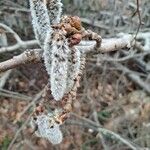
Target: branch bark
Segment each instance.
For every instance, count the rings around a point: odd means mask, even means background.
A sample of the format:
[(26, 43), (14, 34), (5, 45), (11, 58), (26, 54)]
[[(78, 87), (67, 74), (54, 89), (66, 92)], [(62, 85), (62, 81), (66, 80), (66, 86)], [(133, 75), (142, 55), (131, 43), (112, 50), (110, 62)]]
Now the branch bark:
[(14, 56), (13, 58), (6, 61), (0, 63), (0, 73), (8, 70), (14, 68), (18, 67), (18, 66), (30, 63), (36, 63), (41, 61), (42, 55), (42, 50), (40, 49), (36, 49), (32, 50), (28, 50), (17, 56)]
[[(98, 50), (99, 53), (104, 53), (108, 52), (115, 51), (119, 50), (123, 48), (130, 48), (134, 42), (132, 41), (134, 40), (132, 36), (128, 34), (120, 34), (119, 33), (118, 38), (112, 38), (106, 39), (102, 39), (102, 43), (100, 48)], [(89, 53), (90, 51), (90, 54), (93, 50), (95, 46), (96, 42), (94, 41), (83, 41), (78, 45), (80, 46), (75, 46), (81, 51), (85, 53)], [(94, 51), (95, 53), (97, 52), (95, 51)]]
[(23, 41), (15, 31), (8, 26), (2, 23), (0, 23), (0, 28), (2, 28), (6, 31), (4, 32), (8, 32), (12, 34), (15, 39), (17, 43), (11, 46), (4, 47), (0, 48), (0, 53), (9, 52), (13, 51), (20, 48), (25, 48), (23, 49), (30, 47), (31, 46), (38, 45), (38, 44), (37, 40), (35, 40)]
[[(115, 51), (119, 50), (123, 48), (127, 48), (131, 47), (132, 38), (129, 36), (127, 37), (126, 35), (124, 38), (124, 36), (120, 38), (105, 39), (103, 40), (100, 48), (98, 49), (100, 50), (94, 50), (94, 49), (96, 42), (94, 41), (84, 41), (78, 46), (76, 46), (78, 49), (84, 53), (102, 53), (100, 52), (104, 53), (108, 52)], [(31, 49), (33, 50), (28, 50), (19, 55), (14, 57), (11, 59), (0, 63), (0, 73), (6, 71), (10, 69), (15, 68), (21, 65), (32, 63), (36, 63), (41, 61), (42, 59), (42, 52), (44, 52), (40, 49)]]

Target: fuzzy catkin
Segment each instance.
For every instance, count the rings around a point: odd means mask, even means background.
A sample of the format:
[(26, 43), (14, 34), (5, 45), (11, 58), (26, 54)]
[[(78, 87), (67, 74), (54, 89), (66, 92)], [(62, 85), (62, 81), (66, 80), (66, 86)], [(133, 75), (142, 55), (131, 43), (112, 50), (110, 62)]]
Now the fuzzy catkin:
[(80, 54), (81, 55), (79, 50), (77, 48), (73, 47), (72, 47), (70, 52), (68, 64), (68, 75), (67, 80), (66, 93), (68, 93), (72, 88), (74, 83), (75, 83), (74, 81), (78, 74), (79, 74), (80, 68), (80, 56), (81, 58)]
[(42, 114), (36, 117), (38, 118), (35, 120), (31, 120), (31, 126), (34, 127), (36, 126), (37, 127), (37, 131), (35, 131), (35, 134), (39, 137), (45, 138), (51, 142), (53, 144), (58, 144), (62, 142), (63, 137), (62, 133), (60, 129), (60, 125), (55, 122), (54, 118), (50, 117), (49, 114), (45, 115), (47, 114)]
[(65, 36), (65, 33), (62, 31), (58, 29), (58, 30), (51, 28), (51, 26), (60, 22), (60, 19), (62, 11), (62, 5), (61, 0), (44, 0), (46, 1), (38, 0), (30, 0), (30, 6), (32, 18), (32, 22), (35, 35), (36, 39), (38, 40), (41, 47), (44, 51), (43, 55), (44, 59), (45, 67), (49, 76), (49, 80), (52, 94), (55, 100), (61, 100), (65, 94), (69, 92), (73, 86), (74, 82), (74, 80), (78, 74), (79, 73), (80, 63), (80, 51), (77, 49), (69, 47), (68, 40)]
[[(46, 69), (50, 77), (51, 89), (52, 94), (55, 100), (61, 100), (64, 95), (65, 94), (69, 92), (73, 86), (74, 82), (74, 80), (78, 74), (79, 73), (80, 65), (80, 51), (74, 47), (72, 48), (68, 47), (68, 43), (67, 40), (61, 31), (57, 32), (58, 31), (54, 31), (53, 34), (48, 35), (50, 36), (47, 36), (44, 46), (44, 58)], [(50, 50), (51, 48), (51, 52)], [(51, 56), (51, 60), (50, 58)]]
[(55, 100), (60, 100), (64, 95), (66, 91), (67, 76), (68, 72), (68, 57), (70, 50), (68, 46), (68, 44), (67, 40), (64, 35), (59, 32), (60, 33), (55, 32), (53, 38), (52, 46), (53, 46), (52, 50), (52, 54), (51, 56), (52, 60), (51, 69), (51, 83), (52, 95), (54, 96)]
[(51, 25), (59, 23), (60, 21), (61, 16), (62, 12), (62, 5), (61, 0), (47, 0), (46, 5), (48, 10), (48, 14), (50, 19), (50, 23), (53, 24)]
[(43, 45), (48, 32), (52, 31), (51, 30), (50, 22), (46, 6), (45, 5), (41, 0), (30, 0), (30, 8), (31, 12), (32, 20), (33, 27), (36, 39), (39, 41), (41, 48)]

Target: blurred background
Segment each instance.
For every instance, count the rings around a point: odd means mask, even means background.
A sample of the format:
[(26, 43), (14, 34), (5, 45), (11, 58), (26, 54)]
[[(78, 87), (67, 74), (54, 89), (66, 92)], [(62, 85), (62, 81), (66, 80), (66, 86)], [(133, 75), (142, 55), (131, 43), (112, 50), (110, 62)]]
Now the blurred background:
[[(76, 15), (80, 17), (83, 25), (86, 29), (90, 29), (98, 33), (104, 38), (111, 38), (116, 37), (119, 33), (135, 35), (138, 31), (136, 38), (140, 47), (133, 47), (130, 49), (120, 49), (119, 51), (94, 55), (88, 55), (86, 59), (86, 65), (77, 95), (77, 101), (74, 102), (74, 109), (68, 120), (62, 127), (64, 138), (62, 143), (55, 146), (43, 139), (31, 134), (29, 123), (22, 127), (32, 112), (32, 108), (29, 107), (36, 94), (40, 92), (47, 83), (48, 79), (43, 63), (26, 65), (8, 71), (0, 75), (0, 150), (7, 150), (11, 143), (11, 149), (16, 150), (81, 150), (128, 150), (133, 149), (126, 144), (123, 144), (120, 139), (110, 134), (98, 131), (96, 125), (110, 130), (114, 133), (120, 136), (138, 149), (150, 149), (150, 0), (139, 0), (137, 6), (137, 0), (62, 0), (63, 4), (63, 14), (72, 15)], [(32, 28), (31, 19), (28, 0), (0, 0), (0, 22), (8, 26), (16, 32), (23, 41), (35, 39)], [(21, 53), (29, 47), (19, 48), (10, 52), (2, 52), (1, 49), (3, 47), (14, 45), (16, 41), (10, 32), (6, 32), (0, 27), (0, 63), (1, 62)], [(47, 96), (48, 103), (50, 103), (51, 95)], [(37, 48), (38, 46), (33, 44), (30, 48)]]

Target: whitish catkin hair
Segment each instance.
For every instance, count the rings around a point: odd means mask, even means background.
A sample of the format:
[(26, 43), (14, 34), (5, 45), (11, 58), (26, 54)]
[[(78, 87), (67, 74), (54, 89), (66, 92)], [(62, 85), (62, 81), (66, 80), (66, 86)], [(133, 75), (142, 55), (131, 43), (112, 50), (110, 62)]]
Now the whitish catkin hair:
[(52, 60), (51, 67), (51, 87), (52, 95), (54, 96), (55, 100), (60, 100), (64, 95), (66, 91), (67, 76), (68, 72), (68, 57), (70, 50), (68, 46), (68, 43), (66, 38), (62, 33), (61, 35), (61, 31), (59, 32), (55, 32), (52, 35), (53, 40), (51, 44), (52, 46), (52, 52), (51, 56)]
[(70, 52), (68, 64), (68, 75), (67, 80), (66, 93), (68, 93), (72, 88), (75, 82), (74, 81), (78, 74), (79, 74), (80, 68), (80, 61), (81, 53), (77, 48), (73, 47), (72, 47)]
[(41, 0), (30, 0), (30, 8), (31, 12), (32, 20), (33, 27), (36, 39), (39, 41), (41, 48), (43, 45), (48, 32), (51, 32), (51, 29), (50, 22), (46, 6), (45, 5)]
[[(36, 38), (39, 42), (41, 46), (44, 50), (44, 60), (46, 69), (50, 77), (50, 81), (52, 94), (55, 100), (60, 100), (63, 96), (65, 92), (66, 87), (67, 69), (67, 60), (68, 50), (69, 50), (67, 45), (68, 45), (66, 38), (63, 35), (59, 34), (56, 37), (55, 34), (53, 34), (57, 32), (51, 30), (50, 24), (50, 20), (51, 18), (51, 23), (55, 23), (59, 22), (60, 17), (61, 13), (61, 9), (62, 3), (61, 5), (60, 0), (54, 1), (48, 1), (45, 3), (40, 0), (30, 0), (30, 6), (32, 18), (33, 26)], [(56, 41), (60, 40), (59, 41), (59, 42)], [(58, 57), (55, 56), (59, 55), (58, 56)]]
[(69, 92), (73, 86), (75, 77), (76, 77), (79, 71), (80, 65), (80, 51), (77, 49), (68, 47), (68, 42), (65, 36), (62, 32), (61, 30), (53, 30), (50, 25), (54, 24), (59, 23), (62, 10), (62, 5), (61, 0), (30, 0), (30, 6), (32, 18), (32, 22), (35, 34), (36, 39), (38, 40), (42, 49), (44, 49), (44, 53), (43, 54), (45, 66), (50, 79), (49, 79), (51, 87), (51, 91), (53, 96), (55, 100), (61, 100), (64, 95), (64, 94)]
[[(80, 63), (80, 51), (77, 49), (73, 47), (73, 48), (68, 47), (68, 42), (62, 31), (53, 31), (53, 33), (50, 33), (49, 36), (47, 36), (44, 46), (44, 58), (46, 69), (47, 71), (50, 76), (51, 90), (53, 96), (55, 100), (61, 100), (64, 95), (65, 94), (69, 92), (73, 86), (74, 82), (74, 80), (78, 74), (79, 73)], [(51, 50), (51, 51), (48, 50), (52, 49)], [(48, 58), (51, 57), (51, 59)]]
[(47, 0), (46, 3), (47, 8), (48, 10), (48, 14), (50, 19), (50, 23), (52, 24), (56, 24), (60, 22), (60, 20), (62, 12), (62, 5), (61, 0)]
[(60, 129), (60, 125), (56, 123), (53, 117), (51, 117), (51, 113), (49, 114), (42, 114), (38, 116), (37, 116), (36, 120), (32, 119), (31, 122), (31, 126), (34, 130), (35, 127), (37, 127), (37, 131), (35, 131), (35, 134), (39, 137), (45, 138), (51, 142), (53, 144), (58, 144), (62, 142), (63, 137), (62, 133)]

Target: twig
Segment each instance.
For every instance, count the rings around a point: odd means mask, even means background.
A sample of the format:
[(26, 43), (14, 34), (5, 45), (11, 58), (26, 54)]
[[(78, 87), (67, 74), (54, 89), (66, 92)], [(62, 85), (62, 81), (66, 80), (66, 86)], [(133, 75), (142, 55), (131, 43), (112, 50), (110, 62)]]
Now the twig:
[(39, 49), (35, 49), (33, 50), (28, 50), (17, 56), (13, 57), (13, 58), (8, 60), (1, 63), (0, 64), (0, 73), (8, 70), (19, 66), (22, 65), (30, 63), (36, 63), (41, 61), (42, 56), (41, 52), (43, 51)]
[(10, 75), (12, 71), (13, 70), (9, 70), (3, 74), (2, 75), (0, 78), (0, 88), (3, 88), (4, 87), (6, 82)]
[(113, 132), (104, 128), (98, 128), (98, 131), (103, 133), (104, 134), (108, 135), (107, 134), (113, 135), (116, 139), (117, 139), (121, 141), (123, 143), (129, 147), (134, 150), (137, 150), (137, 147), (133, 146), (129, 141), (121, 137), (120, 135)]
[(134, 58), (143, 57), (150, 54), (150, 51), (146, 51), (146, 52), (136, 54), (132, 54), (128, 53), (130, 54), (121, 58), (117, 58), (113, 57), (115, 58), (109, 57), (105, 56), (107, 57), (103, 57), (99, 60), (101, 61), (114, 62), (123, 62)]
[(10, 10), (15, 11), (17, 13), (21, 12), (26, 13), (30, 13), (30, 10), (26, 8), (21, 7), (23, 8), (14, 7), (10, 7), (4, 6), (2, 7), (2, 11), (5, 11)]
[(17, 120), (14, 121), (14, 123), (18, 121), (19, 118), (20, 119), (33, 105), (40, 99), (41, 99), (42, 96), (45, 91), (45, 90), (47, 87), (47, 85), (46, 85), (43, 90), (40, 91), (35, 97), (34, 99), (33, 97), (33, 99), (25, 108), (20, 114), (18, 118), (17, 119)]
[(21, 100), (25, 100), (29, 101), (33, 99), (32, 98), (28, 96), (15, 92), (9, 91), (10, 90), (1, 89), (0, 87), (0, 96), (12, 98)]
[[(130, 48), (132, 45), (133, 39), (131, 35), (127, 34), (122, 34), (118, 35), (119, 37), (120, 38), (115, 38), (103, 39), (102, 42), (101, 46), (98, 50), (97, 53), (104, 53), (108, 52), (115, 51), (119, 50), (123, 48)], [(86, 53), (90, 52), (88, 53), (91, 53), (92, 52), (94, 48), (96, 43), (94, 42), (96, 41), (91, 42), (93, 41), (83, 41), (79, 46), (75, 46), (78, 48), (82, 51)], [(94, 51), (95, 53), (97, 52), (95, 51)]]
[(145, 91), (149, 94), (150, 94), (150, 86), (145, 82), (135, 73), (124, 66), (120, 64), (114, 64), (117, 68), (121, 70), (135, 83)]
[(37, 40), (24, 41), (20, 38), (18, 34), (8, 26), (4, 24), (0, 23), (0, 28), (2, 28), (6, 30), (6, 32), (12, 33), (17, 42), (17, 43), (11, 46), (5, 47), (0, 48), (0, 53), (9, 52), (13, 51), (20, 48), (25, 48), (23, 49), (27, 48), (31, 46), (37, 45), (38, 44)]
[(88, 24), (92, 26), (100, 28), (105, 30), (109, 30), (110, 28), (106, 26), (102, 25), (101, 25), (99, 21), (95, 21), (93, 22), (92, 20), (85, 18), (81, 18), (81, 21), (86, 24)]
[(17, 131), (13, 139), (9, 145), (9, 146), (7, 150), (12, 150), (12, 147), (17, 138), (21, 132), (30, 120), (32, 116), (32, 115), (31, 113), (23, 124)]
[(25, 49), (39, 44), (37, 42), (36, 40), (31, 40), (29, 41), (22, 41), (21, 43), (17, 43), (17, 44), (11, 46), (5, 47), (0, 48), (0, 53), (9, 52), (11, 52), (20, 48), (21, 48)]
[[(104, 52), (114, 51), (122, 48), (131, 46), (131, 43), (133, 39), (131, 39), (131, 35), (127, 34), (121, 34), (123, 35), (119, 38), (105, 39), (102, 41), (102, 44), (99, 50), (99, 51)], [(39, 43), (35, 40), (27, 41), (22, 41), (21, 39), (16, 32), (15, 32), (9, 27), (4, 24), (0, 24), (1, 27), (12, 33), (13, 33), (14, 36), (17, 41), (17, 43), (15, 45), (7, 47), (4, 47), (0, 48), (0, 53), (6, 52), (10, 52), (16, 50), (20, 48), (28, 48), (29, 46), (33, 46), (38, 44)], [(92, 51), (95, 47), (95, 43), (96, 45), (95, 41), (91, 42), (87, 41), (88, 42), (84, 42), (87, 44), (83, 46), (82, 41), (80, 45), (76, 46), (78, 48), (82, 51), (87, 51), (85, 52)], [(87, 45), (89, 46), (86, 46)]]
[(130, 143), (130, 142), (119, 135), (107, 129), (101, 127), (94, 122), (86, 118), (79, 116), (75, 114), (72, 114), (80, 120), (78, 121), (71, 120), (66, 123), (70, 124), (79, 125), (81, 126), (90, 128), (96, 131), (104, 134), (105, 135), (109, 134), (113, 136), (120, 141), (129, 147), (134, 150), (135, 150), (139, 149)]
[[(102, 42), (101, 46), (99, 50), (93, 50), (95, 46), (96, 43), (94, 41), (92, 42), (84, 42), (86, 41), (81, 42), (81, 46), (75, 46), (82, 51), (84, 53), (103, 53), (107, 52), (120, 50), (122, 48), (130, 47), (131, 45), (132, 39), (130, 35), (125, 35), (125, 36), (118, 38), (106, 39), (102, 40)], [(39, 50), (34, 49), (33, 50), (29, 50), (19, 55), (14, 57), (14, 58), (0, 63), (0, 72), (3, 72), (8, 70), (19, 66), (25, 64), (32, 63), (36, 63), (41, 61), (42, 59), (42, 50), (38, 49)], [(86, 44), (87, 46), (84, 45)]]
[[(143, 51), (150, 51), (150, 32), (147, 32), (143, 33), (138, 33), (138, 35), (136, 37), (137, 40), (139, 40), (143, 39), (144, 40), (144, 44), (143, 49), (140, 50)], [(138, 48), (139, 47), (140, 48), (139, 44), (136, 42), (135, 47)]]
[[(8, 150), (11, 150), (12, 147), (17, 138), (23, 129), (27, 124), (30, 120), (33, 114), (31, 113), (28, 117), (26, 121), (24, 123), (16, 133), (13, 139), (9, 145)], [(18, 119), (22, 117), (27, 111), (30, 107), (34, 105), (36, 102), (37, 101), (41, 98), (43, 93), (44, 93), (45, 89), (47, 86), (44, 88), (44, 89), (37, 94), (31, 103), (29, 103), (29, 104), (23, 111), (20, 115), (19, 118), (16, 119)], [(15, 123), (17, 120), (14, 121), (14, 122)]]
[(139, 4), (139, 0), (136, 0), (137, 5), (137, 9), (135, 13), (136, 14), (137, 12), (139, 20), (139, 24), (134, 38), (136, 39), (138, 33), (142, 24), (142, 21), (140, 11), (140, 10), (139, 6), (140, 8)]
[[(100, 126), (102, 125), (99, 123), (98, 116), (97, 114), (95, 105), (93, 100), (90, 96), (90, 94), (89, 96), (90, 91), (87, 91), (87, 97), (90, 101), (93, 112), (93, 117), (95, 122)], [(109, 149), (107, 145), (106, 144), (105, 140), (102, 134), (100, 133), (98, 133), (98, 137), (99, 137), (103, 146), (104, 150), (108, 150)]]
[(22, 41), (18, 34), (8, 26), (4, 24), (0, 23), (0, 27), (6, 30), (6, 32), (8, 32), (12, 34), (13, 34), (14, 37), (18, 43), (21, 43)]

